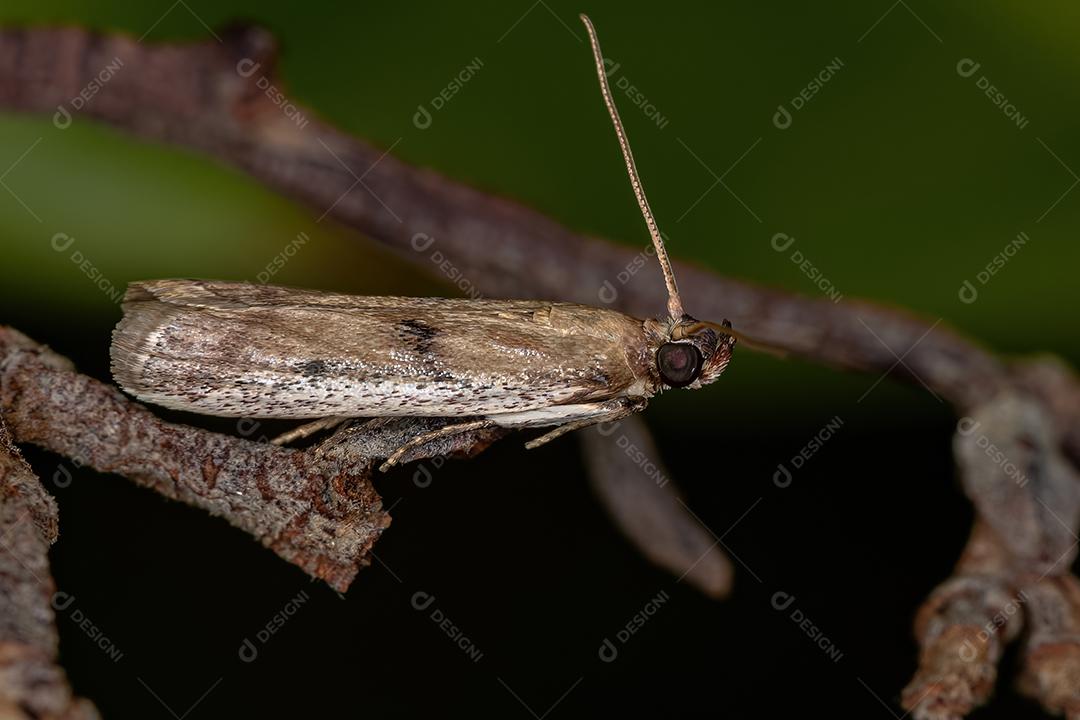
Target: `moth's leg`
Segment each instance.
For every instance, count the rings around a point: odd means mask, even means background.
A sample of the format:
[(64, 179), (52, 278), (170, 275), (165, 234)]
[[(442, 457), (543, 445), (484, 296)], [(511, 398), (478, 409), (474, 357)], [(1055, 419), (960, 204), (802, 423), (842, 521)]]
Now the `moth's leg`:
[(494, 421), (486, 419), (478, 419), (444, 426), (440, 428), (423, 433), (412, 438), (395, 450), (384, 462), (380, 467), (380, 472), (385, 472), (398, 463), (401, 458), (409, 451), (436, 439), (474, 430), (497, 426)]
[(634, 410), (624, 410), (620, 412), (614, 412), (594, 418), (586, 418), (569, 422), (564, 425), (560, 425), (554, 430), (545, 433), (539, 437), (530, 440), (525, 445), (525, 450), (531, 450), (550, 442), (555, 438), (600, 422), (613, 422), (634, 414)]
[(541, 436), (525, 443), (526, 449), (534, 449), (551, 441), (567, 433), (603, 422), (612, 422), (638, 412), (634, 409), (625, 408), (595, 416), (571, 421), (555, 428)]
[(349, 417), (337, 416), (331, 416), (303, 424), (272, 439), (271, 443), (275, 445), (282, 445), (287, 444), (296, 440), (308, 437), (320, 431), (331, 429), (350, 419)]

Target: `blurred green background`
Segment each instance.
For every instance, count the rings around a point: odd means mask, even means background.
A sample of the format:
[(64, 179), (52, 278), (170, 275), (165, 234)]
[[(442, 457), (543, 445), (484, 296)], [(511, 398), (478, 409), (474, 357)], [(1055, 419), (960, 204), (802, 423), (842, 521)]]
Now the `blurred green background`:
[[(1080, 249), (1071, 232), (1080, 209), (1071, 167), (1080, 168), (1080, 137), (1073, 131), (1080, 100), (1080, 59), (1074, 51), (1080, 8), (1065, 4), (901, 3), (668, 3), (646, 6), (594, 2), (333, 4), (272, 2), (151, 3), (7, 1), (0, 10), (3, 24), (76, 24), (158, 40), (201, 39), (232, 20), (245, 19), (270, 27), (282, 41), (280, 79), (289, 99), (406, 160), (539, 208), (569, 226), (639, 247), (647, 241), (602, 107), (577, 11), (591, 12), (608, 56), (620, 65), (611, 76), (653, 205), (674, 254), (728, 274), (812, 295), (821, 293), (790, 259), (798, 249), (845, 298), (860, 296), (904, 306), (946, 322), (1007, 353), (1054, 351), (1076, 362), (1080, 353), (1075, 317)], [(77, 115), (71, 129), (57, 130), (48, 119), (0, 114), (0, 169), (9, 192), (0, 192), (0, 297), (7, 322), (19, 323), (93, 371), (103, 371), (108, 331), (120, 311), (70, 260), (76, 249), (116, 288), (134, 279), (173, 276), (251, 279), (301, 231), (312, 238), (273, 282), (367, 294), (448, 294), (454, 291), (340, 228), (205, 157), (185, 150), (137, 142)], [(743, 353), (727, 382), (710, 393), (752, 411), (762, 395), (804, 413), (836, 396), (854, 400), (871, 381)], [(483, 66), (423, 131), (412, 125), (413, 114), (476, 57)], [(977, 303), (961, 303), (957, 293), (1022, 231), (1030, 241), (979, 290)], [(890, 414), (925, 403), (924, 393), (886, 384), (873, 405)], [(772, 119), (824, 71), (828, 76), (783, 130)], [(675, 394), (656, 409), (709, 414), (709, 402)], [(978, 87), (985, 76), (1024, 119), (1022, 129)], [(49, 239), (59, 231), (76, 239), (67, 253), (52, 251)], [(769, 243), (778, 231), (797, 238), (790, 250), (778, 254)], [(963, 58), (981, 64), (970, 78), (956, 70)], [(632, 84), (640, 101), (618, 91)]]
[[(567, 440), (524, 455), (517, 438), (500, 444), (472, 463), (448, 463), (430, 489), (413, 487), (409, 468), (377, 482), (396, 521), (344, 602), (218, 520), (84, 468), (69, 486), (47, 481), (60, 458), (30, 449), (30, 459), (62, 504), (63, 536), (51, 555), (59, 584), (129, 655), (116, 673), (70, 619), (61, 621), (62, 653), (77, 686), (113, 716), (167, 714), (132, 678), (144, 678), (181, 713), (219, 676), (227, 678), (198, 711), (211, 716), (354, 708), (351, 687), (376, 717), (439, 712), (449, 704), (500, 717), (525, 710), (493, 677), (505, 678), (541, 713), (581, 675), (587, 678), (559, 708), (560, 716), (717, 714), (729, 717), (793, 714), (825, 696), (836, 715), (886, 713), (915, 664), (909, 621), (921, 601), (948, 573), (966, 538), (971, 510), (951, 481), (950, 413), (919, 386), (884, 382), (858, 404), (875, 379), (743, 352), (722, 381), (699, 393), (666, 393), (647, 409), (661, 452), (701, 520), (721, 533), (740, 557), (734, 599), (713, 604), (638, 558), (590, 500), (574, 442)], [(821, 292), (789, 258), (798, 249), (845, 298), (867, 297), (941, 319), (1005, 353), (1056, 352), (1077, 365), (1077, 244), (1080, 86), (1080, 6), (1064, 3), (801, 2), (628, 4), (612, 2), (384, 3), (6, 0), (0, 8), (2, 25), (81, 25), (160, 40), (206, 40), (209, 31), (241, 18), (268, 26), (281, 40), (280, 79), (289, 99), (406, 160), (531, 205), (571, 227), (639, 248), (647, 241), (600, 98), (577, 12), (593, 16), (607, 56), (619, 64), (611, 80), (635, 86), (654, 118), (623, 92), (616, 95), (652, 202), (673, 254), (727, 274), (813, 296)], [(0, 114), (0, 318), (73, 358), (88, 373), (107, 379), (108, 337), (120, 310), (70, 259), (77, 250), (117, 289), (134, 279), (180, 276), (251, 280), (301, 232), (311, 237), (273, 282), (357, 293), (449, 294), (450, 286), (202, 155), (131, 139), (79, 116), (66, 131), (44, 118)], [(300, 589), (311, 588), (314, 606), (282, 632), (253, 667), (238, 662), (235, 647)], [(429, 591), (488, 653), (479, 673), (408, 601), (413, 590)], [(596, 647), (664, 587), (677, 607), (643, 630), (613, 666), (596, 660)], [(846, 653), (836, 667), (769, 601), (774, 591), (786, 591)], [(785, 490), (771, 477), (834, 416), (845, 427)], [(423, 131), (413, 126), (413, 115), (477, 57), (484, 65)], [(976, 277), (1021, 231), (1031, 238), (986, 284)], [(979, 86), (985, 76), (1025, 120), (1020, 128)], [(797, 110), (793, 101), (829, 64), (839, 69)], [(1000, 717), (1032, 708), (1001, 689)], [(957, 296), (965, 279), (977, 284), (978, 300), (967, 305)], [(769, 244), (776, 232), (796, 238), (784, 254)], [(56, 232), (75, 239), (62, 254), (49, 245)], [(780, 104), (792, 112), (789, 128), (773, 124)], [(969, 78), (956, 70), (968, 58), (980, 66)], [(234, 424), (185, 418), (227, 431)]]

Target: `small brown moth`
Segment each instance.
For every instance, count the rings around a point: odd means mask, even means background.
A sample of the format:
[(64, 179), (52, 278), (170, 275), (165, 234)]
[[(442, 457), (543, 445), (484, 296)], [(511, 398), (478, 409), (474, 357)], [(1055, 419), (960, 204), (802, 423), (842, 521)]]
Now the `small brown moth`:
[(396, 416), (453, 418), (459, 421), (414, 437), (384, 462), (383, 469), (393, 466), (408, 450), (442, 436), (489, 427), (555, 427), (526, 445), (530, 449), (572, 430), (614, 420), (642, 410), (652, 396), (670, 387), (697, 389), (717, 379), (731, 359), (735, 338), (727, 320), (721, 325), (696, 320), (684, 312), (668, 255), (644, 192), (608, 83), (595, 29), (584, 15), (605, 105), (612, 120), (635, 195), (655, 247), (669, 296), (667, 318), (640, 320), (615, 311), (575, 304), (525, 300), (486, 300), (355, 296), (250, 284), (195, 280), (162, 280), (131, 283), (123, 301), (123, 317), (114, 332), (111, 353), (113, 375), (122, 388), (139, 399), (176, 409), (229, 417), (317, 419), (278, 439), (294, 439), (350, 418)]

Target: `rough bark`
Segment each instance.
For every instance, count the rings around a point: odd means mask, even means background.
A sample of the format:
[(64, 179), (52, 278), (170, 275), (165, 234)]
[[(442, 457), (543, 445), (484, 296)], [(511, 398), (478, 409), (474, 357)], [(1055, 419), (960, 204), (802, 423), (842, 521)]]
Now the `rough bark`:
[(0, 412), (0, 574), (0, 717), (13, 720), (90, 720), (98, 717), (96, 709), (87, 701), (74, 697), (63, 671), (57, 663), (58, 640), (52, 603), (56, 587), (50, 573), (47, 553), (58, 534), (58, 516), (55, 502), (46, 492), (17, 449)]
[(17, 442), (35, 444), (93, 470), (120, 474), (146, 487), (217, 515), (247, 532), (288, 561), (342, 591), (348, 587), (359, 568), (370, 563), (369, 550), (390, 521), (369, 479), (373, 458), (354, 452), (348, 459), (336, 459), (318, 453), (285, 448), (162, 421), (112, 387), (76, 372), (67, 360), (12, 329), (0, 326), (0, 410)]

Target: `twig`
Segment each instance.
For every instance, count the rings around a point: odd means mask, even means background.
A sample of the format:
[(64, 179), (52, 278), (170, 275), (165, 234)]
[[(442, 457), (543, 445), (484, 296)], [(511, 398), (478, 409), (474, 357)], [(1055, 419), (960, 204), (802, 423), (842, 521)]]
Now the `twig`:
[(283, 448), (161, 421), (113, 388), (74, 371), (68, 361), (12, 329), (0, 326), (0, 412), (6, 418), (16, 441), (35, 444), (101, 472), (114, 472), (163, 494), (222, 517), (252, 535), (283, 558), (342, 591), (347, 588), (359, 568), (369, 563), (369, 550), (390, 520), (368, 478), (374, 458), (356, 452), (346, 459), (327, 457), (314, 452)]
[(659, 455), (644, 422), (638, 416), (630, 416), (612, 426), (602, 425), (581, 432), (582, 444), (592, 486), (620, 529), (649, 560), (713, 598), (724, 597), (730, 590), (733, 568), (720, 546), (722, 539), (714, 537), (697, 520), (682, 501), (668, 472), (658, 459)]
[(1025, 644), (1020, 688), (1027, 694), (1038, 700), (1048, 711), (1064, 715), (1071, 720), (1080, 719), (1080, 581), (1070, 575), (1044, 578), (1027, 591), (1029, 598), (1027, 614), (1029, 636)]
[(997, 666), (1007, 641), (1015, 637), (1022, 626), (1022, 619), (1017, 617), (1019, 600), (1007, 580), (1008, 554), (990, 530), (983, 523), (977, 523), (964, 554), (951, 577), (934, 590), (918, 612), (915, 623), (915, 634), (921, 645), (918, 672), (903, 692), (902, 705), (920, 720), (950, 720), (964, 716), (985, 702), (992, 692), (997, 676)]
[(52, 605), (55, 588), (49, 569), (47, 552), (57, 536), (57, 507), (17, 450), (0, 412), (0, 576), (4, 581), (0, 589), (0, 717), (16, 720), (88, 720), (99, 717), (91, 702), (74, 697), (61, 668), (57, 665), (58, 639)]
[[(571, 300), (597, 305), (599, 289), (636, 257), (637, 251), (578, 235), (536, 211), (411, 166), (316, 119), (299, 128), (259, 87), (260, 81), (283, 87), (274, 74), (277, 46), (267, 31), (250, 27), (225, 34), (223, 42), (141, 45), (125, 35), (103, 35), (77, 29), (0, 30), (0, 108), (53, 115), (116, 57), (124, 65), (80, 112), (137, 135), (198, 149), (246, 171), (264, 183), (384, 243), (420, 265), (431, 264), (412, 244), (417, 236), (435, 238), (439, 249), (481, 290), (490, 296)], [(893, 366), (896, 358), (868, 328), (899, 353), (911, 349), (903, 361), (921, 380), (962, 409), (989, 398), (1008, 380), (1003, 365), (988, 352), (940, 326), (928, 334), (931, 325), (910, 314), (867, 302), (830, 303), (726, 278), (688, 265), (675, 268), (686, 307), (699, 318), (731, 318), (736, 328), (802, 357), (837, 366), (880, 373)], [(655, 315), (665, 307), (664, 287), (657, 276), (621, 286), (612, 306), (640, 316)], [(168, 91), (162, 92), (161, 78), (169, 78)], [(304, 117), (313, 118), (316, 113), (301, 107)]]
[[(1080, 477), (1058, 449), (1059, 431), (1045, 407), (1028, 393), (1005, 392), (960, 421), (954, 443), (962, 483), (978, 509), (976, 527), (952, 578), (937, 588), (919, 612), (915, 631), (922, 648), (919, 671), (905, 690), (902, 703), (917, 720), (959, 719), (987, 700), (992, 689), (1004, 644), (1026, 629), (1021, 688), (1053, 712), (1066, 712), (1074, 718), (1080, 710), (1080, 591), (1069, 569), (1076, 556), (1080, 518)], [(1044, 369), (1027, 371), (1027, 376), (1060, 381), (1060, 377)]]

